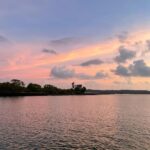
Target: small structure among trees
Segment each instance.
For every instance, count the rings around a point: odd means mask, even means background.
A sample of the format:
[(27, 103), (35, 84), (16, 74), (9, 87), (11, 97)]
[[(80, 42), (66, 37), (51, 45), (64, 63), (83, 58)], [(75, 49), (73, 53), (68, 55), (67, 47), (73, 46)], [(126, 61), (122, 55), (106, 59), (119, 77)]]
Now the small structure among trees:
[(82, 86), (82, 84), (78, 84), (76, 85), (73, 81), (72, 86), (72, 90), (74, 90), (76, 94), (84, 94), (86, 90), (86, 87)]
[(69, 95), (84, 94), (86, 90), (86, 88), (81, 85), (83, 84), (80, 84), (76, 85), (73, 81), (72, 85), (72, 88), (68, 89), (64, 89), (58, 88), (52, 85), (48, 84), (47, 84), (43, 86), (40, 85), (35, 83), (30, 83), (26, 86), (24, 82), (20, 80), (16, 79), (12, 79), (10, 82), (6, 82), (0, 83), (0, 96), (23, 96), (30, 95), (28, 96), (37, 95)]

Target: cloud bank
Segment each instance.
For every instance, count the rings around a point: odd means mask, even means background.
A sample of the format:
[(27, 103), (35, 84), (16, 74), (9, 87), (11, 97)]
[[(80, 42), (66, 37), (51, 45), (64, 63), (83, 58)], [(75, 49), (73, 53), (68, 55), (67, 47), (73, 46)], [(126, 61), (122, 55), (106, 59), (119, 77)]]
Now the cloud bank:
[(116, 66), (118, 67), (114, 70), (112, 71), (117, 75), (127, 77), (150, 77), (150, 67), (146, 65), (147, 64), (143, 61), (145, 60), (140, 59), (142, 60), (137, 60), (132, 63), (134, 64), (131, 64), (127, 67), (121, 66), (123, 65)]
[(101, 79), (105, 78), (106, 76), (107, 78), (107, 74), (103, 72), (98, 72), (94, 75), (92, 75), (94, 76), (83, 73), (76, 73), (74, 69), (70, 69), (64, 66), (56, 66), (52, 68), (51, 71), (51, 76), (55, 77), (56, 78), (63, 79), (67, 79), (74, 78), (86, 80)]

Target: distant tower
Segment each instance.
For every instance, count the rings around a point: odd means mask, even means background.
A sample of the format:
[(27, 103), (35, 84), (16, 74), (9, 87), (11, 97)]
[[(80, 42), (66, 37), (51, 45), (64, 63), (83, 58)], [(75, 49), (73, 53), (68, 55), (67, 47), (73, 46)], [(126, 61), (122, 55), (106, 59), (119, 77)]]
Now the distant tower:
[(73, 81), (72, 83), (72, 89), (76, 88), (75, 87), (75, 83)]

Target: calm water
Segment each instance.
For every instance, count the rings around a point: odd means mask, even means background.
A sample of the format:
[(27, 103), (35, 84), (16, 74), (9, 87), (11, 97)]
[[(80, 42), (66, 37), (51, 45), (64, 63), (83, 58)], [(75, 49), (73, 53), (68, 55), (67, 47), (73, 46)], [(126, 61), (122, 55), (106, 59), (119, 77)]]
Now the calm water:
[(110, 95), (106, 96), (75, 96), (53, 97), (50, 96), (46, 97), (31, 97), (9, 98), (0, 98), (0, 150), (14, 150), (35, 149), (39, 150), (43, 149), (58, 150), (68, 150), (72, 149), (89, 150), (101, 150), (105, 149), (109, 150), (150, 150), (150, 95)]

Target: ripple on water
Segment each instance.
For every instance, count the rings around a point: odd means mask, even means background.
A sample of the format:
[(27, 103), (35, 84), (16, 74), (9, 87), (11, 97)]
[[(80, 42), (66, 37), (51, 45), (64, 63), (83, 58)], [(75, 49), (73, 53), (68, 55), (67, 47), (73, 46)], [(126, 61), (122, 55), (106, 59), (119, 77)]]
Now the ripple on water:
[(149, 150), (150, 148), (150, 96), (146, 95), (130, 96), (132, 95), (111, 95), (107, 96), (87, 96), (83, 97), (77, 96), (55, 97), (27, 97), (14, 99), (8, 98), (0, 98), (0, 150), (19, 150), (25, 149), (30, 150), (39, 150), (43, 149), (56, 150), (104, 150)]

